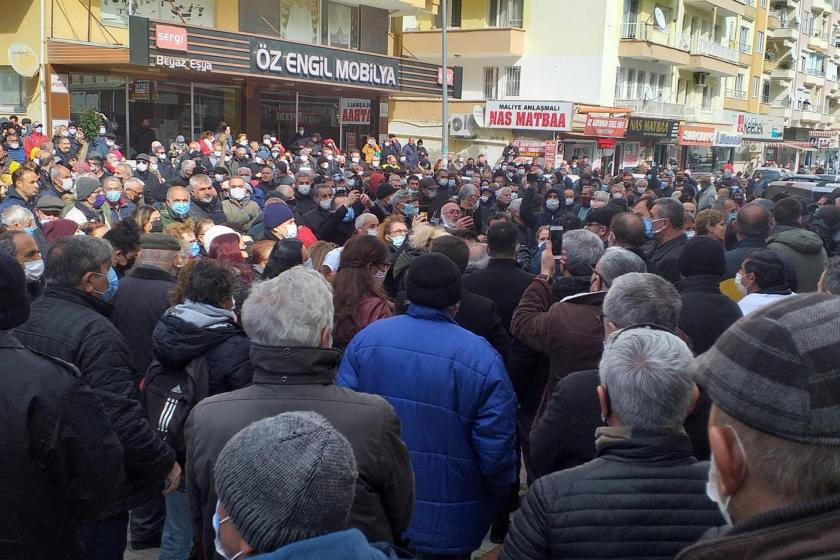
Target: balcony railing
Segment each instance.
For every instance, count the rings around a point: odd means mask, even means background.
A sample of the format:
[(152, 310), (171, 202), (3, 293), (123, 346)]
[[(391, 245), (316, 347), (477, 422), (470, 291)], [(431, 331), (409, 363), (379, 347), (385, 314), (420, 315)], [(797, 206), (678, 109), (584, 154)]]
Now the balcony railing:
[(786, 20), (785, 18), (781, 18), (780, 25), (780, 29), (799, 29), (800, 25), (798, 21), (794, 20)]
[(747, 100), (747, 92), (735, 89), (725, 89), (725, 97), (733, 99), (742, 100)]
[(755, 6), (755, 0), (735, 0), (738, 2), (745, 5), (753, 7)]
[(803, 101), (797, 101), (795, 104), (795, 108), (803, 112), (812, 113), (818, 113), (822, 112), (820, 106), (818, 105)]
[(724, 60), (737, 63), (739, 60), (739, 55), (738, 50), (730, 48), (705, 38), (698, 37), (691, 40), (691, 44), (690, 53), (694, 55), (701, 55), (710, 56)]
[(690, 121), (699, 122), (723, 122), (724, 120), (722, 111), (710, 108), (696, 107), (686, 107), (685, 118)]
[(824, 31), (813, 31), (811, 35), (815, 38), (817, 38), (827, 42), (829, 38), (828, 33)]
[(760, 99), (761, 103), (765, 104), (769, 104), (770, 100), (770, 98), (769, 94), (763, 94)]
[(821, 77), (825, 77), (825, 72), (822, 68), (810, 67), (806, 67), (804, 71), (804, 73), (809, 75)]
[(778, 100), (774, 101), (770, 101), (769, 105), (771, 109), (785, 109), (790, 108), (791, 104), (790, 100)]
[(669, 103), (655, 100), (635, 99), (617, 99), (613, 102), (615, 107), (628, 108), (632, 108), (635, 113), (645, 115), (669, 117), (684, 117), (686, 106), (682, 104)]
[(738, 49), (741, 53), (750, 54), (751, 54), (752, 50), (752, 48), (751, 44), (743, 43), (738, 43)]
[(835, 10), (840, 11), (840, 0), (832, 0), (831, 5), (832, 3), (832, 8)]
[(621, 24), (621, 39), (626, 40), (637, 40), (650, 42), (686, 51), (689, 51), (689, 43), (688, 39), (679, 34), (673, 33), (668, 29), (662, 29), (646, 23), (632, 22), (625, 22)]
[[(770, 10), (768, 15), (770, 16), (768, 17), (774, 17), (780, 20), (781, 22), (782, 16), (782, 11), (780, 10)], [(840, 0), (833, 0), (836, 2), (840, 2)]]

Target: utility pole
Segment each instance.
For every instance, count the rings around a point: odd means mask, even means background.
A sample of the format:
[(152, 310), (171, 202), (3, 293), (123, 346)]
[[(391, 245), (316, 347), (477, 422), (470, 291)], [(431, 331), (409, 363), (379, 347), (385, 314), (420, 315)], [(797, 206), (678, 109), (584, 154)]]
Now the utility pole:
[(447, 53), (447, 30), (449, 18), (448, 4), (448, 0), (441, 0), (440, 8), (442, 25), (441, 30), (442, 68), (441, 72), (442, 90), (441, 138), (442, 156), (446, 163), (448, 169), (449, 153), (449, 132), (448, 91), (448, 76)]

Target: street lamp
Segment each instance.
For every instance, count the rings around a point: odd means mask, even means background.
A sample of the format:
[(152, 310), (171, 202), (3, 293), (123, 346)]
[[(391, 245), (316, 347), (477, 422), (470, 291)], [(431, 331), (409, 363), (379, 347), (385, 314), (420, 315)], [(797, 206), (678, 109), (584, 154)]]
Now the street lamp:
[(448, 0), (441, 0), (440, 10), (442, 11), (442, 31), (441, 35), (442, 59), (441, 71), (442, 93), (441, 137), (442, 155), (446, 162), (448, 169), (448, 153), (449, 149), (448, 142), (449, 129), (448, 114), (448, 77), (447, 54), (447, 30), (449, 17), (448, 8)]

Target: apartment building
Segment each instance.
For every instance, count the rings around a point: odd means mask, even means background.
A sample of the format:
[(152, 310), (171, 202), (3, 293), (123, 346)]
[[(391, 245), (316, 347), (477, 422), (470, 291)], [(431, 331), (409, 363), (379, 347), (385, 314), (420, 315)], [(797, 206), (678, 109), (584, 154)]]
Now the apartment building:
[[(106, 114), (117, 127), (117, 143), (127, 147), (129, 134), (143, 118), (149, 118), (158, 138), (170, 142), (178, 135), (194, 137), (225, 120), (234, 132), (245, 130), (254, 139), (267, 132), (288, 143), (300, 126), (336, 140), (342, 146), (358, 145), (362, 136), (387, 134), (388, 101), (393, 94), (405, 97), (436, 94), (438, 65), (391, 56), (390, 21), (396, 14), (435, 13), (438, 0), (193, 0), (189, 2), (112, 0), (67, 1), (55, 0), (23, 0), (3, 3), (4, 24), (0, 32), (0, 114), (16, 113), (46, 123), (47, 132), (80, 116), (86, 106)], [(458, 90), (453, 84), (451, 94), (458, 98)]]

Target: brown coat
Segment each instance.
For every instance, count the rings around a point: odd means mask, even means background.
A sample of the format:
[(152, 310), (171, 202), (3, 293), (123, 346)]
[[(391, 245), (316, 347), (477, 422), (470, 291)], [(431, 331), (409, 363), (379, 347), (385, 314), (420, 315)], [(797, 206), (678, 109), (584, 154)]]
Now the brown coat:
[(732, 559), (769, 560), (784, 560), (796, 558), (840, 558), (840, 495), (834, 495), (818, 500), (800, 503), (784, 508), (760, 514), (734, 526), (715, 539), (703, 540), (683, 550), (676, 560), (728, 560)]
[(549, 400), (558, 381), (570, 373), (597, 368), (603, 348), (604, 328), (596, 319), (601, 312), (606, 292), (585, 293), (569, 297), (551, 305), (552, 292), (546, 281), (536, 278), (524, 293), (511, 321), (511, 334), (532, 350), (546, 354), (550, 362), (550, 375), (543, 392), (542, 401), (534, 421), (538, 420)]

